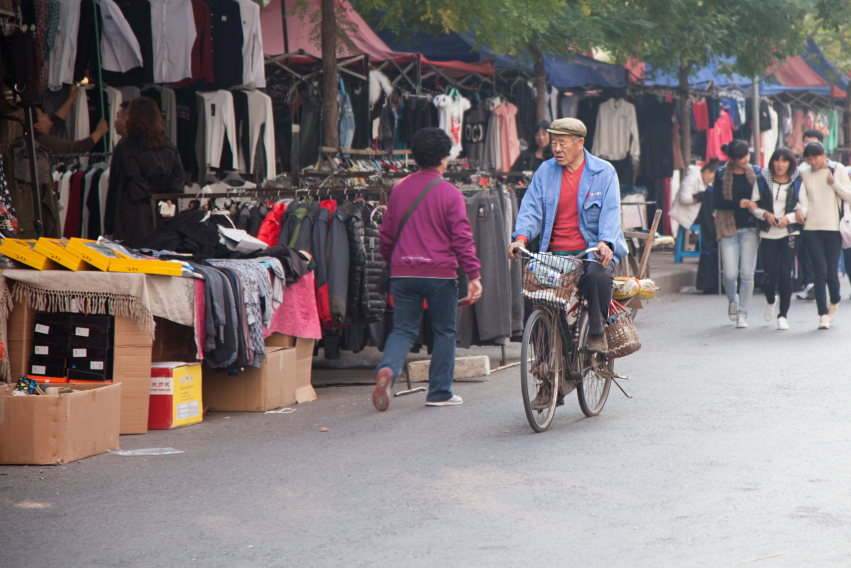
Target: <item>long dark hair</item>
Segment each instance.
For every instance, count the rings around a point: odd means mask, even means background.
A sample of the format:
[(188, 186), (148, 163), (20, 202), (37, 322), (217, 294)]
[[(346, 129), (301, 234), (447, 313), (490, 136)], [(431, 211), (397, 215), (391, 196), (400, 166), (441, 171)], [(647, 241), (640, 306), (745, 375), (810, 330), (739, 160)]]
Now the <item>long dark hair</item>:
[(771, 156), (768, 163), (768, 167), (772, 177), (776, 174), (774, 167), (774, 163), (779, 159), (782, 159), (786, 161), (790, 164), (787, 173), (789, 175), (790, 179), (794, 177), (797, 167), (797, 160), (793, 152), (788, 148), (782, 147), (775, 150)]
[(128, 139), (136, 137), (143, 139), (149, 148), (157, 150), (166, 146), (170, 142), (164, 130), (164, 123), (161, 112), (155, 101), (149, 97), (139, 96), (131, 100), (125, 112), (125, 121)]

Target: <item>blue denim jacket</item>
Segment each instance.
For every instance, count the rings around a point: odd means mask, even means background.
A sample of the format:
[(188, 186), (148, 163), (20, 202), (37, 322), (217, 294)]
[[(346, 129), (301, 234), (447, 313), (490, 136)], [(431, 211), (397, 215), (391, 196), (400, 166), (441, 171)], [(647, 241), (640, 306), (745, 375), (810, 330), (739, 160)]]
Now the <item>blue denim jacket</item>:
[[(577, 197), (579, 216), (579, 228), (589, 248), (602, 241), (611, 243), (615, 262), (620, 261), (628, 252), (621, 226), (620, 203), (620, 188), (616, 172), (611, 164), (583, 150), (585, 154), (585, 166), (580, 180)], [(524, 234), (530, 241), (542, 233), (541, 251), (548, 250), (555, 216), (559, 200), (563, 168), (552, 158), (543, 163), (535, 173), (521, 204), (512, 239)]]

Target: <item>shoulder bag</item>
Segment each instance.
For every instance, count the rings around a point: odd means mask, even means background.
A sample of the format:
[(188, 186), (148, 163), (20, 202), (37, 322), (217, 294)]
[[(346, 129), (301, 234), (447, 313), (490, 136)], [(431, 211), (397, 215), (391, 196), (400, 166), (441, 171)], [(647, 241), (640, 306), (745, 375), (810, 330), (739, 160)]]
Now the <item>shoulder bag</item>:
[(435, 179), (426, 186), (421, 192), (405, 213), (399, 223), (393, 243), (391, 247), (390, 254), (386, 261), (381, 275), (380, 286), (381, 290), (385, 293), (389, 292), (390, 284), (390, 264), (392, 256), (399, 239), (401, 233), (407, 221), (417, 207), (423, 200), (432, 188), (442, 181), (444, 181), (442, 177)]

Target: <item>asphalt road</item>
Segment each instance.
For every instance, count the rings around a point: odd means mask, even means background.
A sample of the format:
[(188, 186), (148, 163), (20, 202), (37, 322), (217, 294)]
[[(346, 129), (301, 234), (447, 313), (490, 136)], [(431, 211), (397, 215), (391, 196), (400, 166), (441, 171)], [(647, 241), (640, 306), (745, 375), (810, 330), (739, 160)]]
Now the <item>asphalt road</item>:
[(547, 433), (533, 435), (523, 413), (517, 368), (496, 373), (489, 381), (455, 385), (465, 402), (460, 408), (425, 408), (423, 394), (394, 399), (385, 414), (371, 408), (369, 386), (319, 389), (319, 399), (284, 415), (213, 413), (200, 426), (121, 438), (123, 449), (174, 446), (184, 454), (142, 458), (106, 454), (61, 467), (0, 467), (0, 567), (27, 567), (458, 566), (735, 566), (751, 561), (758, 566), (851, 566), (851, 436), (848, 344), (851, 340), (851, 307), (844, 301), (833, 330), (817, 331), (814, 303), (793, 300), (789, 332), (778, 332), (762, 320), (763, 299), (756, 295), (749, 330), (733, 330), (723, 298), (673, 295), (652, 301), (638, 322), (644, 348), (615, 367), (633, 378), (623, 384), (634, 399), (628, 401), (615, 388), (601, 416), (586, 420), (572, 394)]

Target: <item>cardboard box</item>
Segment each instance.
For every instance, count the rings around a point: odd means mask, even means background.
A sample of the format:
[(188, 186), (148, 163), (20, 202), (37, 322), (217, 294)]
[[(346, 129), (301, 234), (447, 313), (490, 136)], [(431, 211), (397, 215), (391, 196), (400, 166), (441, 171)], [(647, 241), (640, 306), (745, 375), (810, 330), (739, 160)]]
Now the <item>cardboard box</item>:
[(68, 243), (68, 239), (52, 239), (40, 237), (32, 249), (55, 262), (73, 271), (78, 271), (93, 270), (93, 267), (75, 255), (68, 253), (65, 249)]
[(152, 363), (151, 370), (148, 429), (170, 429), (202, 422), (203, 407), (202, 402), (202, 372), (200, 363), (170, 362)]
[(61, 270), (62, 267), (44, 255), (34, 250), (36, 240), (25, 240), (6, 238), (0, 242), (0, 253), (19, 262), (40, 270)]
[(312, 373), (312, 363), (315, 339), (311, 339), (273, 333), (265, 341), (266, 349), (277, 347), (295, 347), (296, 351), (296, 366), (297, 374), (296, 381), (297, 385), (296, 396), (297, 403), (302, 403), (312, 401), (316, 399), (316, 395), (311, 383)]
[[(152, 342), (150, 333), (138, 328), (132, 318), (114, 317), (113, 381), (122, 383), (121, 396), (121, 434), (142, 434), (147, 433)], [(33, 336), (35, 316), (34, 310), (25, 304), (15, 304), (7, 322), (8, 352), (12, 380), (16, 381), (21, 375), (27, 375), (29, 356), (33, 349)]]
[(119, 435), (121, 392), (121, 384), (102, 385), (75, 385), (73, 393), (57, 395), (12, 396), (12, 385), (0, 386), (0, 464), (26, 464), (37, 465), (64, 464), (119, 448)]
[(205, 364), (203, 368), (203, 395), (205, 406), (212, 410), (225, 411), (263, 411), (275, 409), (296, 402), (296, 366), (297, 350), (293, 348), (267, 348), (267, 357), (261, 368), (249, 367), (236, 376), (230, 376), (226, 373), (217, 373)]

